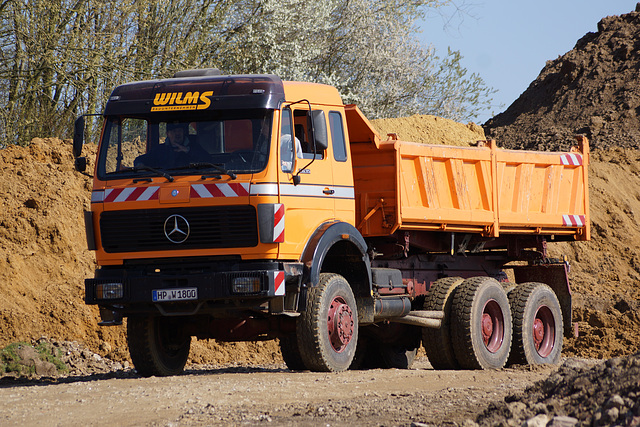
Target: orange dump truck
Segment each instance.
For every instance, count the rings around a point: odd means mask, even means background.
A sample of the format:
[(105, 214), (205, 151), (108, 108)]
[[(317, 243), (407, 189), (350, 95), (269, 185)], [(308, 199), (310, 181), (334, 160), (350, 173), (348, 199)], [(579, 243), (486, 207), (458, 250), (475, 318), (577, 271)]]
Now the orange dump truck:
[[(126, 316), (130, 355), (140, 375), (172, 375), (184, 370), (192, 337), (234, 341), (278, 338), (285, 362), (291, 370), (339, 371), (351, 368), (410, 366), (421, 343), (435, 369), (490, 369), (517, 363), (556, 363), (560, 358), (563, 334), (571, 329), (571, 295), (565, 262), (548, 258), (547, 242), (590, 239), (587, 186), (588, 143), (579, 139), (579, 149), (560, 153), (501, 150), (493, 141), (480, 141), (477, 147), (426, 145), (400, 141), (392, 134), (384, 141), (355, 105), (343, 105), (337, 89), (326, 85), (282, 81), (274, 75), (223, 76), (213, 69), (182, 71), (170, 79), (136, 82), (116, 87), (107, 102), (95, 170), (90, 212), (86, 212), (87, 240), (99, 263), (94, 277), (85, 280), (86, 303), (99, 305), (102, 326), (119, 325)], [(86, 169), (86, 159), (81, 157), (85, 118), (77, 119), (74, 143), (77, 170)]]

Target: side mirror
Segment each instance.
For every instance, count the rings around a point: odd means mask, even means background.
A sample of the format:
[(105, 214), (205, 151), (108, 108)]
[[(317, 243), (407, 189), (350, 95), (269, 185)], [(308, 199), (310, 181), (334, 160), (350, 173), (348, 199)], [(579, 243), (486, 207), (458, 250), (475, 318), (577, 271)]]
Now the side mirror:
[[(85, 121), (84, 116), (81, 116), (76, 119), (74, 126), (73, 147), (73, 154), (75, 158), (79, 158), (82, 153), (82, 149), (84, 142), (84, 137)], [(86, 158), (85, 160), (85, 169), (86, 167)]]
[(328, 143), (327, 128), (325, 116), (324, 111), (320, 110), (312, 111), (313, 127), (313, 137), (315, 141), (316, 149), (319, 151), (325, 151), (328, 147)]
[(87, 158), (85, 157), (76, 157), (74, 163), (75, 169), (79, 172), (83, 173), (86, 171), (87, 165)]
[(296, 148), (294, 145), (294, 132), (292, 124), (292, 113), (290, 107), (286, 107), (282, 110), (283, 122), (288, 124), (281, 127), (280, 145), (281, 144), (280, 150), (281, 162), (281, 168), (283, 172), (292, 173), (295, 167), (295, 156)]

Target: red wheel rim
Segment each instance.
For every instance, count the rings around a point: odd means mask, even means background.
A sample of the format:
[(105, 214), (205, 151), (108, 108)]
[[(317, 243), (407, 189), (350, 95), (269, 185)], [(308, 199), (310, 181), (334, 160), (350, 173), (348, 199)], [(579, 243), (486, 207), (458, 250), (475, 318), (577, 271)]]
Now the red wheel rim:
[(503, 313), (501, 308), (497, 301), (493, 300), (489, 300), (485, 305), (483, 309), (481, 322), (482, 330), (482, 337), (484, 345), (489, 352), (494, 353), (498, 351), (502, 345), (504, 338), (504, 329), (505, 329)]
[(532, 327), (532, 335), (536, 352), (542, 357), (549, 357), (555, 346), (555, 319), (549, 307), (543, 305), (539, 307), (536, 313)]
[(332, 301), (329, 307), (328, 314), (328, 332), (332, 348), (339, 353), (345, 349), (353, 337), (354, 325), (353, 312), (343, 297), (337, 296)]

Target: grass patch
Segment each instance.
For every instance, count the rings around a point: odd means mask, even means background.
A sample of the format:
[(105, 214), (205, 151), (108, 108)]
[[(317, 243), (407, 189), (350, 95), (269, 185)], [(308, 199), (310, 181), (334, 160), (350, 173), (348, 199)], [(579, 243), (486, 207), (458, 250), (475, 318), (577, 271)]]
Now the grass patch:
[(61, 360), (62, 354), (61, 350), (57, 348), (54, 348), (52, 344), (48, 342), (40, 342), (35, 348), (40, 356), (41, 360), (46, 361), (55, 365), (56, 369), (59, 373), (64, 373), (68, 372), (68, 368), (66, 364)]
[(6, 375), (23, 376), (31, 376), (36, 374), (36, 364), (43, 362), (47, 362), (53, 364), (58, 373), (63, 373), (68, 372), (68, 368), (65, 363), (61, 360), (61, 354), (60, 350), (55, 348), (48, 342), (41, 342), (34, 346), (25, 342), (15, 342), (0, 350), (0, 374)]

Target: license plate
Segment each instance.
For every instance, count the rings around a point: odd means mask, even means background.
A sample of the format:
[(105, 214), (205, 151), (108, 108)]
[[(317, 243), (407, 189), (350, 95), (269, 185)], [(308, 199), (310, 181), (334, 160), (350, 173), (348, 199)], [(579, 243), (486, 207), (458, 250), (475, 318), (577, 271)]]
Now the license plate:
[(198, 297), (197, 292), (197, 288), (180, 288), (176, 289), (161, 289), (152, 291), (152, 299), (154, 302), (175, 301), (196, 300)]

